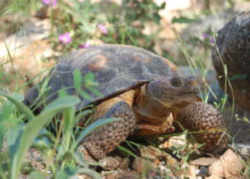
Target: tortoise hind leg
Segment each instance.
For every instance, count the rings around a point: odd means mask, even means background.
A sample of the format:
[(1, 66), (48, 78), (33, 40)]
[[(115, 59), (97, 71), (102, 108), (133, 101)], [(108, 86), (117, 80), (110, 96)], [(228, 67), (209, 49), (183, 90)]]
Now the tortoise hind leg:
[(111, 118), (109, 117), (121, 118), (121, 120), (114, 122), (108, 124), (98, 128), (88, 136), (85, 138), (81, 145), (82, 145), (93, 158), (98, 159), (104, 158), (106, 154), (112, 151), (113, 150), (130, 135), (132, 134), (135, 128), (136, 124), (136, 119), (134, 113), (128, 104), (122, 101), (119, 102), (114, 104), (106, 113), (102, 118)]

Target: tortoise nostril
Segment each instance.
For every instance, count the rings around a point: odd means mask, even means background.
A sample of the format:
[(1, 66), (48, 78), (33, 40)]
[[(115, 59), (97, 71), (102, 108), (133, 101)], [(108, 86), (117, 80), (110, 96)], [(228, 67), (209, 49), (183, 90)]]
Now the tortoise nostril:
[(173, 85), (175, 87), (181, 87), (182, 86), (182, 82), (180, 78), (175, 78), (177, 77), (171, 79), (171, 85)]

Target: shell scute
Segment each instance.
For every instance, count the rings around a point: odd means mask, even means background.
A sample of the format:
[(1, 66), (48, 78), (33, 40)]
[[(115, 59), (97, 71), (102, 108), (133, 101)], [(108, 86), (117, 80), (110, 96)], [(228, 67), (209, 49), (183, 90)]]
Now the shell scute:
[(176, 75), (173, 64), (164, 58), (156, 55), (150, 52), (140, 48), (130, 46), (118, 45), (101, 45), (99, 46), (91, 46), (90, 48), (82, 50), (78, 50), (66, 56), (62, 57), (59, 63), (54, 67), (50, 73), (50, 79), (48, 84), (50, 88), (48, 101), (54, 100), (57, 96), (57, 93), (60, 89), (65, 88), (67, 93), (75, 95), (76, 91), (74, 88), (74, 83), (73, 76), (74, 70), (78, 69), (83, 77), (89, 73), (93, 74), (98, 85), (95, 89), (102, 94), (102, 97), (92, 94), (82, 83), (82, 90), (86, 91), (92, 98), (90, 101), (81, 97), (81, 104), (76, 108), (81, 109), (89, 104), (98, 102), (119, 94), (130, 89), (135, 88), (152, 80)]

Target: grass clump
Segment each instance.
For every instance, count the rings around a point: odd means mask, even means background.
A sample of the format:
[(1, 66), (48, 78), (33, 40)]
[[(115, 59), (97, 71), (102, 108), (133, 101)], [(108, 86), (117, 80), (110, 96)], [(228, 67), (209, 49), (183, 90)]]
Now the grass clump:
[[(111, 122), (119, 120), (114, 118), (104, 119), (97, 121), (93, 123), (83, 130), (78, 129), (74, 129), (77, 125), (80, 114), (76, 114), (75, 107), (80, 101), (76, 96), (62, 96), (46, 106), (44, 110), (39, 115), (34, 116), (31, 110), (27, 108), (24, 104), (15, 98), (4, 93), (1, 94), (15, 105), (15, 110), (19, 113), (19, 120), (20, 121), (7, 130), (12, 130), (10, 135), (10, 131), (7, 131), (7, 135), (2, 134), (8, 129), (1, 130), (1, 144), (5, 145), (4, 154), (9, 154), (1, 157), (11, 156), (6, 158), (9, 160), (1, 160), (0, 169), (5, 172), (1, 173), (3, 179), (6, 178), (17, 179), (20, 175), (20, 170), (25, 171), (24, 159), (26, 158), (29, 148), (33, 146), (37, 150), (43, 153), (45, 168), (47, 172), (49, 171), (51, 176), (56, 178), (73, 176), (80, 173), (85, 173), (92, 176), (101, 178), (98, 174), (88, 168), (88, 164), (77, 151), (77, 148), (85, 137), (96, 128)], [(62, 118), (60, 121), (59, 132), (57, 132), (55, 136), (45, 128), (50, 124), (52, 120), (58, 113), (62, 113)], [(34, 169), (25, 170), (32, 176), (48, 175), (48, 173), (43, 173), (40, 170)], [(6, 144), (4, 144), (3, 139), (5, 137), (9, 138)], [(21, 119), (26, 119), (29, 121), (24, 125)], [(15, 130), (16, 135), (14, 135), (13, 130)], [(31, 160), (36, 160), (36, 158), (31, 158)], [(10, 108), (14, 108), (12, 104)]]

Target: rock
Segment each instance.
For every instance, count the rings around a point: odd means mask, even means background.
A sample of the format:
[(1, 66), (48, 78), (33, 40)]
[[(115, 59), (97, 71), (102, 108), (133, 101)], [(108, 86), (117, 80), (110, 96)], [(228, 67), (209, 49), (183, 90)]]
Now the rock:
[(208, 157), (203, 157), (196, 159), (190, 162), (191, 165), (204, 166), (208, 166), (215, 162), (217, 159), (216, 158)]
[[(219, 82), (221, 87), (228, 93), (232, 100), (236, 105), (236, 110), (233, 107), (225, 110), (224, 114), (228, 120), (227, 121), (227, 125), (234, 140), (234, 144), (233, 147), (238, 151), (245, 157), (249, 156), (250, 137), (249, 138), (248, 132), (250, 132), (250, 124), (248, 120), (250, 117), (250, 60), (250, 53), (248, 48), (249, 44), (248, 37), (250, 37), (250, 12), (243, 12), (235, 17), (220, 30), (219, 29), (217, 40), (216, 39), (217, 48), (214, 48), (212, 52), (213, 62), (215, 68), (217, 72), (217, 78)], [(225, 65), (228, 71), (225, 74)], [(236, 111), (238, 114), (233, 114), (232, 111)], [(245, 120), (238, 120), (243, 119)]]
[(11, 89), (15, 89), (17, 84), (21, 84), (26, 82), (32, 79), (39, 79), (34, 77), (38, 75), (43, 75), (47, 74), (41, 72), (46, 72), (54, 63), (54, 60), (45, 61), (44, 59), (52, 56), (53, 55), (57, 55), (53, 51), (50, 46), (47, 38), (49, 35), (50, 27), (50, 23), (48, 19), (42, 21), (36, 18), (30, 18), (30, 20), (26, 21), (19, 31), (9, 36), (0, 42), (0, 57), (2, 64), (2, 74), (1, 82), (6, 86)]
[(212, 164), (209, 168), (209, 171), (210, 175), (216, 177), (214, 176), (221, 178), (223, 178), (225, 174), (224, 173), (223, 164), (222, 166), (222, 161), (218, 160)]
[(124, 170), (118, 170), (120, 169), (117, 170), (105, 172), (101, 172), (103, 173), (101, 174), (103, 179), (131, 179), (129, 178), (133, 179), (131, 178), (135, 179), (140, 178), (138, 173), (134, 172), (136, 171)]
[(132, 168), (136, 171), (136, 172), (141, 173), (144, 171), (145, 171), (146, 168), (153, 168), (153, 163), (149, 161), (139, 157), (138, 157), (134, 160)]
[(241, 175), (241, 173), (244, 167), (244, 161), (239, 157), (241, 156), (236, 155), (233, 151), (229, 149), (220, 157), (220, 159), (222, 162), (223, 167), (224, 169), (225, 177), (237, 176), (240, 177)]
[[(13, 56), (17, 56), (22, 53), (22, 50), (26, 48), (33, 42), (37, 40), (41, 40), (47, 37), (48, 37), (50, 28), (50, 22), (47, 20), (41, 21), (35, 18), (31, 18), (30, 20), (26, 22), (20, 30), (16, 33), (10, 36), (2, 42), (0, 44), (1, 53), (0, 54), (0, 58), (4, 58), (8, 57), (8, 50), (10, 51)], [(7, 47), (8, 49), (5, 48)]]
[(233, 178), (239, 178), (243, 177), (242, 174), (243, 169), (245, 168), (244, 166), (244, 162), (241, 158), (240, 156), (239, 156), (230, 149), (228, 149), (220, 158), (209, 167), (209, 171), (212, 176), (213, 176), (229, 178), (235, 177)]
[(182, 135), (173, 136), (171, 137), (162, 144), (159, 147), (163, 149), (174, 149), (178, 148), (176, 149), (185, 148), (188, 144), (188, 143), (187, 139), (186, 134), (182, 134)]
[(117, 157), (113, 157), (107, 156), (109, 157), (106, 157), (100, 160), (99, 162), (100, 166), (106, 170), (114, 170), (119, 168), (128, 169), (129, 161), (130, 160), (126, 160), (126, 158)]
[(206, 177), (206, 179), (224, 179), (222, 178), (217, 176), (211, 175), (213, 176)]
[(249, 143), (248, 145), (240, 143), (236, 143), (232, 145), (232, 148), (238, 152), (244, 157), (249, 158), (250, 156), (250, 147)]
[(80, 174), (82, 175), (78, 175), (77, 178), (70, 177), (72, 178), (69, 179), (91, 179), (93, 178), (89, 176), (84, 174)]
[[(234, 145), (235, 149), (239, 151), (243, 156), (249, 156), (250, 137), (248, 134), (250, 131), (250, 124), (248, 120), (250, 119), (250, 54), (249, 47), (250, 43), (249, 39), (250, 35), (250, 12), (242, 12), (236, 16), (221, 29), (219, 30), (218, 35), (216, 41), (216, 47), (212, 51), (212, 58), (214, 66), (217, 72), (217, 78), (221, 86), (231, 99), (236, 108), (234, 108), (234, 105), (230, 108), (225, 110), (224, 114), (228, 120), (227, 121), (227, 125), (234, 141)], [(232, 111), (236, 111), (235, 115)]]
[[(250, 54), (249, 47), (250, 43), (249, 39), (250, 35), (250, 12), (243, 12), (235, 17), (221, 29), (219, 30), (218, 35), (216, 41), (216, 48), (213, 49), (212, 54), (213, 63), (215, 68), (217, 72), (217, 77), (219, 81), (221, 86), (230, 96), (236, 103), (238, 105), (243, 108), (250, 111)], [(225, 73), (225, 67), (228, 68)]]

